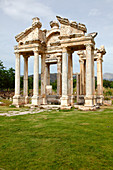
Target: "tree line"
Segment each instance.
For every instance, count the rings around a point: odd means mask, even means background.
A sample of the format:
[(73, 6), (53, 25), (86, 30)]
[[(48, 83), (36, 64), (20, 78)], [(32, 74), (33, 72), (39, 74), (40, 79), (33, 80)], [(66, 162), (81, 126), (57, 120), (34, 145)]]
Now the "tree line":
[[(6, 67), (4, 67), (3, 63), (0, 59), (0, 90), (14, 90), (15, 86), (15, 71), (12, 67), (7, 70)], [(113, 88), (113, 81), (105, 80), (103, 80), (103, 86), (106, 88)], [(29, 76), (28, 79), (28, 89), (33, 89), (33, 76)], [(53, 88), (53, 90), (56, 90), (57, 88), (57, 80), (54, 81), (56, 82), (51, 82), (51, 84)], [(20, 88), (23, 88), (23, 76), (21, 76), (20, 79)], [(73, 86), (75, 89), (76, 85), (76, 79), (73, 79)], [(39, 89), (41, 86), (41, 80), (39, 80)], [(95, 86), (97, 87), (97, 79), (95, 82)]]
[(0, 59), (0, 88), (1, 90), (8, 89), (6, 90), (10, 89), (14, 89), (15, 83), (15, 71), (12, 67), (7, 70), (4, 66), (2, 61)]

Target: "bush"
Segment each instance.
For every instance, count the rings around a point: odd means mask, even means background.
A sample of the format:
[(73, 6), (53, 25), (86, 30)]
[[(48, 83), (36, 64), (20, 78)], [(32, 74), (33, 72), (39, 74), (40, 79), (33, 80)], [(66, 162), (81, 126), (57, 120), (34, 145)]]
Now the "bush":
[(104, 100), (110, 100), (110, 97), (104, 97)]

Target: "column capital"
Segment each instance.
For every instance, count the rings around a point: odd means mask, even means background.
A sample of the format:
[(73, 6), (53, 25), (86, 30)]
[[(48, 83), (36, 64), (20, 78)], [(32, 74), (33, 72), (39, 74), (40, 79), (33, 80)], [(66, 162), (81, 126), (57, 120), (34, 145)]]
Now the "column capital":
[(97, 53), (101, 53), (102, 56), (106, 54), (106, 51), (104, 46), (102, 44), (101, 46), (98, 50), (98, 48), (96, 49)]
[(70, 49), (68, 49), (68, 54), (71, 54), (71, 56), (74, 52), (74, 50)]
[(94, 50), (94, 46), (95, 47), (93, 43), (87, 43), (85, 44), (86, 48), (93, 48)]
[(79, 63), (84, 64), (84, 60), (80, 58), (79, 59)]
[(76, 55), (83, 56), (85, 55), (84, 50), (80, 50), (76, 53), (78, 54)]
[(103, 61), (103, 55), (101, 53), (97, 53), (97, 61)]
[[(85, 58), (86, 60), (86, 55), (84, 51), (82, 50), (80, 51), (77, 52), (77, 53), (79, 57), (79, 62), (81, 62), (82, 61), (83, 63)], [(83, 58), (84, 58), (84, 59), (83, 60)]]
[(61, 63), (61, 56), (58, 56), (57, 59), (57, 64)]
[[(41, 53), (41, 57), (46, 56), (46, 53)], [(39, 51), (38, 50), (38, 52), (39, 52)]]
[(29, 58), (31, 56), (25, 55), (23, 55), (23, 58)]
[(62, 49), (62, 53), (67, 53), (68, 51), (66, 47), (63, 47)]
[(97, 62), (101, 61), (102, 63), (103, 61), (103, 59), (99, 57), (98, 59), (97, 57)]
[(34, 54), (39, 54), (39, 50), (35, 49), (34, 51), (33, 49)]
[(15, 55), (19, 55), (21, 54), (17, 51), (15, 51), (14, 53)]

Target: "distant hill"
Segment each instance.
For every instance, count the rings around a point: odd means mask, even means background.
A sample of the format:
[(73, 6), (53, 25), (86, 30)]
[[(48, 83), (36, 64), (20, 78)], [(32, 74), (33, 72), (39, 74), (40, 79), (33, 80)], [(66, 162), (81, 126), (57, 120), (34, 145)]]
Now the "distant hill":
[(108, 80), (113, 81), (113, 73), (104, 73), (103, 78), (104, 79)]
[[(103, 75), (103, 79), (113, 81), (113, 73), (104, 73)], [(56, 79), (57, 81), (57, 73), (51, 73), (50, 75), (50, 79), (51, 83), (55, 82)], [(39, 74), (39, 80), (41, 80), (41, 74)], [(34, 75), (29, 75), (29, 77), (32, 77)], [(73, 78), (76, 78), (76, 76), (73, 76)], [(97, 77), (94, 78), (97, 80)]]
[[(51, 73), (50, 76), (50, 81), (51, 83), (55, 82), (56, 79), (57, 81), (57, 73)], [(41, 80), (41, 74), (39, 74), (39, 80)], [(33, 75), (29, 75), (29, 77), (33, 77)], [(76, 77), (74, 74), (73, 78), (75, 79)]]
[[(55, 82), (56, 79), (57, 81), (57, 73), (51, 73), (50, 76), (50, 81), (51, 83)], [(41, 74), (39, 74), (39, 80), (41, 80)], [(33, 75), (29, 75), (29, 77), (33, 77)]]

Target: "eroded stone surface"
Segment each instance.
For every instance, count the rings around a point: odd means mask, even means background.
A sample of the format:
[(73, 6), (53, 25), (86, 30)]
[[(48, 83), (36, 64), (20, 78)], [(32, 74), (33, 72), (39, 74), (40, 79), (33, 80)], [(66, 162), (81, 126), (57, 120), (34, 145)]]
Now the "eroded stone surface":
[[(13, 98), (13, 105), (19, 105), (23, 103), (22, 98), (20, 95), (20, 55), (23, 55), (24, 59), (24, 103), (28, 104), (28, 59), (30, 56), (34, 56), (34, 71), (33, 90), (32, 105), (37, 106), (41, 104), (46, 104), (47, 100), (46, 96), (48, 92), (46, 89), (50, 86), (50, 64), (57, 64), (57, 95), (60, 96), (61, 104), (61, 108), (67, 108), (73, 105), (73, 72), (72, 55), (74, 51), (78, 51), (79, 58), (80, 64), (80, 74), (78, 74), (77, 90), (77, 102), (79, 99), (79, 95), (83, 96), (85, 100), (85, 106), (88, 107), (92, 107), (92, 108), (96, 105), (97, 101), (95, 96), (94, 61), (97, 60), (97, 84), (98, 102), (102, 104), (103, 100), (102, 99), (103, 93), (102, 60), (103, 56), (106, 52), (104, 46), (101, 46), (100, 49), (95, 49), (95, 43), (94, 39), (98, 34), (95, 32), (86, 34), (87, 30), (86, 26), (84, 24), (78, 23), (75, 21), (70, 21), (66, 18), (63, 18), (57, 15), (57, 21), (50, 21), (50, 30), (41, 30), (42, 25), (38, 17), (33, 18), (32, 26), (31, 26), (24, 31), (19, 34), (15, 37), (18, 45), (14, 47), (16, 57), (15, 88), (15, 95)], [(41, 98), (39, 95), (39, 87), (38, 83), (39, 79), (39, 57), (41, 54)]]

